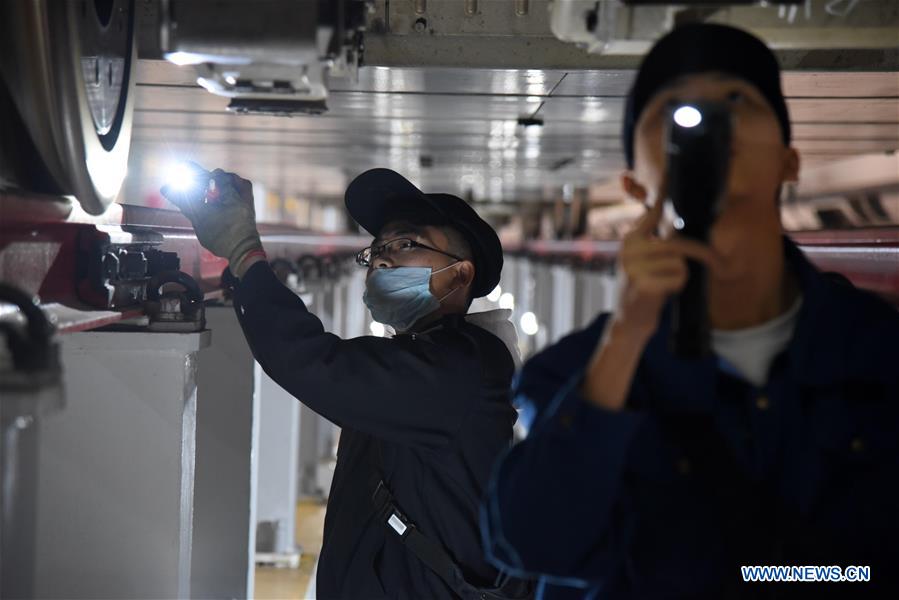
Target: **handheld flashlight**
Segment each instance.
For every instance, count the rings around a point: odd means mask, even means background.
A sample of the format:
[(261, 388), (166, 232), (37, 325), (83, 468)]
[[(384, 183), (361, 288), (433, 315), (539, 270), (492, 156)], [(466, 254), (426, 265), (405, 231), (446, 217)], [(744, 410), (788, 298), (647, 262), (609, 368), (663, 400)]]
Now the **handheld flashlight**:
[(205, 184), (204, 203), (216, 203), (219, 198), (219, 190), (213, 178), (202, 168), (187, 162), (178, 162), (170, 166), (166, 178), (168, 187), (175, 192), (186, 196), (198, 193)]
[[(699, 102), (674, 108), (669, 117), (666, 152), (667, 166), (667, 195), (677, 214), (675, 225), (680, 235), (707, 244), (710, 231), (720, 211), (722, 198), (725, 192), (730, 163), (731, 127), (731, 113), (726, 105), (712, 102)], [(674, 299), (671, 343), (674, 354), (687, 358), (703, 357), (710, 352), (710, 330), (707, 305), (707, 269), (699, 262), (688, 259), (689, 278), (684, 288)]]

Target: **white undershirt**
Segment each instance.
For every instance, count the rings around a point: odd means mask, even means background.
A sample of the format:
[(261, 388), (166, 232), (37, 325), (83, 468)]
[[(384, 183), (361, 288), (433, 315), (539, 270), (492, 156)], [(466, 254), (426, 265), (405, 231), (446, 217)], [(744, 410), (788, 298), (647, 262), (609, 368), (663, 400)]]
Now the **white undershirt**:
[(769, 369), (776, 356), (786, 349), (791, 341), (802, 302), (801, 295), (785, 313), (761, 325), (739, 330), (712, 330), (712, 347), (717, 355), (723, 358), (747, 380), (758, 388), (767, 382)]

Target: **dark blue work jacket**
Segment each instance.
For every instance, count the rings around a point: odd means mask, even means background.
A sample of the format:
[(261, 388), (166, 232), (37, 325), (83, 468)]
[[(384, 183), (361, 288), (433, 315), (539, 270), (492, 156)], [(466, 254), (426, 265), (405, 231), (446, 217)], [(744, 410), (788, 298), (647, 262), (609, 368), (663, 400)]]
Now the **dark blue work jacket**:
[[(666, 313), (641, 358), (624, 410), (615, 413), (590, 405), (579, 393), (583, 372), (607, 322), (608, 314), (529, 360), (514, 388), (519, 401), (536, 407), (536, 419), (526, 440), (512, 448), (496, 468), (482, 515), (482, 524), (492, 560), (517, 571), (543, 575), (547, 598), (556, 585), (579, 587), (557, 597), (607, 598), (862, 597), (899, 597), (899, 314), (893, 307), (842, 279), (819, 273), (790, 240), (784, 241), (788, 267), (797, 275), (804, 298), (791, 343), (773, 362), (766, 385), (756, 388), (713, 357), (691, 362), (675, 358), (668, 350), (670, 324)], [(871, 566), (869, 583), (742, 583), (741, 565)]]
[(515, 364), (502, 340), (456, 315), (447, 315), (425, 333), (387, 338), (368, 336), (345, 340), (325, 331), (320, 320), (308, 311), (302, 300), (280, 283), (266, 262), (253, 265), (239, 283), (230, 278), (236, 313), (254, 356), (270, 377), (304, 404), (342, 428), (325, 521), (323, 543), (317, 573), (318, 599), (450, 599), (456, 596), (445, 583), (406, 548), (378, 516), (372, 498), (377, 480), (383, 478), (403, 511), (426, 537), (443, 546), (471, 584), (490, 587), (499, 573), (485, 558), (478, 526), (478, 509), (494, 461), (510, 444), (516, 414), (508, 397)]

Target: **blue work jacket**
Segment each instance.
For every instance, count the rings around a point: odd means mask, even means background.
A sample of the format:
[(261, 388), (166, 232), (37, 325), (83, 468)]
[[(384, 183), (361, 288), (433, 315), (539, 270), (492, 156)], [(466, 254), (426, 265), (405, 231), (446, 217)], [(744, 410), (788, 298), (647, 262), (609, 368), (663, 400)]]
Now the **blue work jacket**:
[[(798, 279), (804, 298), (790, 345), (773, 362), (766, 385), (754, 387), (715, 356), (693, 361), (678, 359), (669, 352), (670, 319), (666, 309), (658, 329), (645, 348), (623, 411), (611, 412), (588, 403), (579, 393), (584, 371), (608, 319), (608, 314), (530, 359), (514, 384), (517, 400), (537, 412), (528, 437), (505, 454), (495, 470), (482, 513), (482, 527), (491, 560), (516, 572), (542, 575), (544, 597), (619, 598), (899, 597), (899, 313), (885, 301), (852, 287), (843, 277), (819, 273), (789, 239), (784, 239), (787, 264)], [(740, 566), (870, 566), (869, 583), (744, 583)]]
[(384, 338), (371, 336), (343, 339), (325, 331), (321, 322), (296, 294), (281, 284), (266, 262), (252, 265), (239, 282), (229, 275), (224, 283), (233, 290), (234, 308), (254, 357), (273, 380), (314, 411), (341, 427), (336, 465), (330, 490), (316, 581), (317, 597), (322, 600), (350, 599), (449, 600), (457, 596), (446, 583), (407, 548), (383, 519), (372, 497), (378, 480), (383, 480), (406, 515), (426, 537), (441, 545), (471, 585), (490, 587), (499, 574), (485, 559), (478, 527), (478, 508), (494, 461), (509, 445), (516, 416), (508, 395), (515, 364), (504, 343), (493, 334), (466, 321), (461, 315), (446, 315), (423, 332)]

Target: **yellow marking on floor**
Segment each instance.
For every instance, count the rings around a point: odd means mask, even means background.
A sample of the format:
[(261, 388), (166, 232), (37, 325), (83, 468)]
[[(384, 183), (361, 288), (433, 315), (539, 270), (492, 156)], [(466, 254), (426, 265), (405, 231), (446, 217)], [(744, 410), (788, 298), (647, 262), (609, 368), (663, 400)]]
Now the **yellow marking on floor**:
[(303, 550), (299, 567), (295, 569), (261, 566), (255, 568), (255, 578), (254, 595), (257, 600), (296, 600), (304, 598), (316, 560), (321, 550), (325, 505), (310, 501), (304, 501), (297, 504), (295, 536), (297, 545)]

